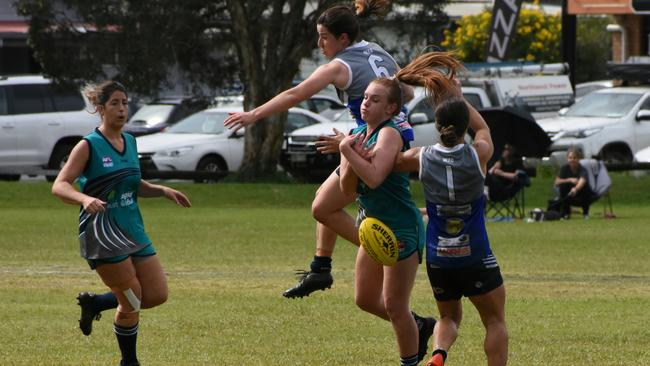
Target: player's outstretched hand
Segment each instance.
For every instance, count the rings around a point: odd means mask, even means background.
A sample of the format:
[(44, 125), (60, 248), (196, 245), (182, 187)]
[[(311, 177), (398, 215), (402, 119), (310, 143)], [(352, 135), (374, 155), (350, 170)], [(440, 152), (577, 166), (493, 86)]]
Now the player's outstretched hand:
[(224, 121), (224, 125), (228, 128), (237, 131), (242, 128), (251, 125), (257, 121), (252, 112), (238, 112), (230, 113), (229, 117)]
[(315, 141), (315, 145), (318, 151), (322, 153), (339, 153), (339, 145), (346, 135), (335, 128), (333, 128), (334, 136), (327, 136), (323, 135), (319, 137), (317, 141)]
[(165, 187), (164, 192), (165, 197), (179, 205), (187, 208), (191, 207), (191, 203), (187, 196), (186, 196), (181, 192), (168, 187)]

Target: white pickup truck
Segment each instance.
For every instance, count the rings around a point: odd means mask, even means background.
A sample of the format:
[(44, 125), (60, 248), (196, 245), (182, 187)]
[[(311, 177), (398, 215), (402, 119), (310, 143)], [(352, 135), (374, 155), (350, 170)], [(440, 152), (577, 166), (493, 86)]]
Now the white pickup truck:
[(599, 90), (589, 94), (561, 113), (558, 117), (538, 120), (538, 122), (551, 138), (553, 142), (550, 148), (552, 158), (560, 163), (564, 161), (566, 152), (569, 147), (574, 146), (581, 148), (586, 158), (594, 157), (613, 162), (631, 162), (636, 152), (650, 145), (650, 87), (613, 87)]

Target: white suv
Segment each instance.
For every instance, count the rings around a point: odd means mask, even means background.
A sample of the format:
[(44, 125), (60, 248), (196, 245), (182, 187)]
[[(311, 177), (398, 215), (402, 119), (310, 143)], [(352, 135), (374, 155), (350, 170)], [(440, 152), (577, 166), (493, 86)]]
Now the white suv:
[[(0, 179), (18, 180), (21, 172), (28, 172), (30, 168), (60, 169), (66, 160), (71, 150), (80, 139), (99, 125), (100, 120), (98, 116), (90, 113), (88, 103), (79, 90), (62, 89), (51, 84), (50, 80), (40, 76), (16, 76), (0, 78)], [(48, 176), (50, 181), (54, 176)]]
[(574, 146), (581, 148), (586, 158), (598, 158), (612, 162), (631, 162), (635, 153), (639, 150), (650, 145), (650, 87), (616, 87), (595, 91), (585, 96), (562, 113), (560, 117), (538, 120), (539, 124), (547, 133), (553, 142), (550, 148), (552, 157), (559, 163), (564, 162), (566, 151), (569, 147)]

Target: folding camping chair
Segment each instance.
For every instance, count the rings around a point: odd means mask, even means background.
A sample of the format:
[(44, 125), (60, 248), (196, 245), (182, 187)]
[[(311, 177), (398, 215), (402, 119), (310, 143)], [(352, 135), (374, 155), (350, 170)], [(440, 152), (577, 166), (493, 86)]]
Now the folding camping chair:
[(489, 192), (488, 195), (488, 200), (486, 201), (485, 216), (490, 219), (513, 218), (523, 219), (525, 216), (525, 188), (523, 186), (508, 198), (501, 200), (493, 200), (489, 199)]
[(595, 159), (581, 159), (580, 164), (588, 171), (588, 182), (589, 186), (595, 195), (594, 202), (602, 198), (603, 206), (603, 218), (612, 218), (616, 217), (613, 212), (613, 209), (611, 197), (609, 190), (612, 184), (612, 182), (607, 170), (603, 162)]
[(523, 219), (526, 215), (525, 210), (525, 191), (526, 187), (530, 186), (530, 178), (535, 177), (536, 175), (536, 168), (524, 168), (524, 170), (517, 170), (521, 174), (520, 179), (523, 179), (517, 190), (505, 196), (501, 195), (490, 195), (489, 190), (486, 185), (487, 198), (485, 212), (485, 216), (490, 219), (513, 218)]

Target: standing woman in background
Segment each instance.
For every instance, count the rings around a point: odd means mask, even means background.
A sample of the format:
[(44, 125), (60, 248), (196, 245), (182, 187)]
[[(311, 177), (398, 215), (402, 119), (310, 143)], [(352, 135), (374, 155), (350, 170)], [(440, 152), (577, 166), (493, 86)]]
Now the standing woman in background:
[[(53, 184), (52, 193), (67, 203), (81, 206), (79, 217), (79, 235), (81, 255), (98, 274), (111, 292), (97, 296), (86, 293), (80, 294), (79, 299), (82, 310), (80, 325), (85, 335), (90, 334), (93, 317), (98, 319), (101, 311), (117, 307), (114, 322), (114, 329), (121, 353), (121, 366), (139, 365), (136, 354), (136, 342), (139, 324), (139, 312), (141, 308), (152, 308), (165, 302), (168, 294), (167, 281), (155, 249), (146, 234), (136, 197), (165, 197), (183, 207), (190, 207), (191, 203), (183, 193), (165, 186), (151, 184), (141, 179), (140, 169), (135, 138), (131, 134), (122, 133), (128, 114), (128, 103), (126, 89), (118, 82), (108, 81), (96, 86), (86, 87), (85, 94), (101, 117), (101, 125), (78, 143)], [(75, 189), (74, 183), (79, 178), (80, 191)]]
[[(323, 12), (317, 20), (318, 45), (323, 55), (331, 61), (319, 67), (306, 79), (298, 85), (279, 94), (264, 104), (250, 111), (232, 114), (223, 124), (236, 130), (253, 124), (259, 120), (277, 113), (283, 112), (309, 98), (331, 84), (337, 89), (339, 96), (342, 100), (346, 97), (348, 108), (359, 126), (365, 125), (360, 112), (360, 108), (364, 92), (371, 81), (378, 77), (388, 77), (393, 75), (400, 69), (393, 57), (378, 45), (358, 39), (360, 31), (359, 18), (365, 18), (372, 15), (383, 16), (389, 11), (389, 0), (355, 0), (355, 9), (345, 5), (336, 5)], [(307, 296), (315, 291), (330, 288), (333, 282), (331, 271), (331, 258), (338, 235), (358, 246), (358, 235), (354, 219), (343, 209), (356, 200), (356, 194), (345, 194), (340, 190), (338, 171), (334, 171), (320, 187), (312, 204), (312, 215), (317, 220), (316, 241), (316, 251), (309, 271), (299, 271), (300, 279), (298, 284), (284, 292), (283, 296), (290, 298)], [(343, 134), (335, 130), (338, 134), (334, 137), (325, 137), (316, 143), (321, 153), (338, 153), (339, 142), (343, 139)], [(400, 128), (402, 137), (405, 144), (413, 140), (413, 132), (404, 117), (394, 119)], [(402, 89), (405, 101), (413, 98), (413, 88), (403, 84)]]

